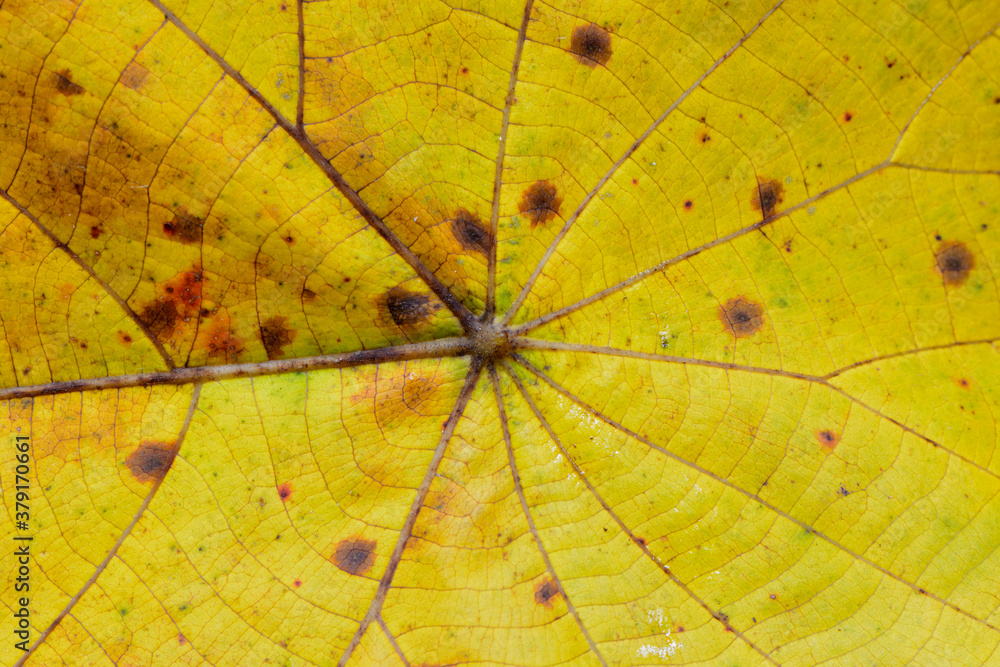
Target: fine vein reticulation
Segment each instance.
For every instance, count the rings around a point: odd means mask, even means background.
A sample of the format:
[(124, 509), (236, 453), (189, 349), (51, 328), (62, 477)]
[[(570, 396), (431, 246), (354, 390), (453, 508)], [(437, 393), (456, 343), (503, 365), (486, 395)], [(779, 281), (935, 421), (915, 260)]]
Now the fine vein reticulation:
[[(942, 442), (910, 424), (909, 417), (886, 401), (886, 405), (872, 405), (870, 397), (854, 395), (856, 388), (838, 382), (854, 372), (906, 360), (921, 355), (968, 349), (996, 350), (997, 336), (954, 338), (949, 344), (929, 343), (871, 355), (844, 366), (833, 366), (820, 374), (743, 360), (734, 353), (725, 360), (698, 357), (697, 353), (679, 355), (629, 348), (633, 340), (604, 344), (551, 340), (551, 331), (593, 306), (628, 300), (629, 288), (651, 284), (668, 270), (692, 265), (692, 260), (767, 231), (784, 221), (791, 225), (814, 206), (888, 174), (922, 172), (950, 176), (996, 176), (1000, 171), (929, 166), (908, 162), (900, 156), (901, 146), (923, 111), (933, 104), (933, 96), (940, 93), (970, 55), (988, 39), (996, 39), (996, 26), (985, 36), (969, 44), (917, 105), (893, 140), (890, 151), (875, 163), (822, 188), (818, 193), (776, 208), (780, 193), (770, 183), (759, 179), (754, 203), (761, 215), (757, 221), (670, 256), (621, 280), (607, 280), (608, 286), (590, 294), (582, 293), (570, 303), (515, 325), (511, 324), (545, 271), (589, 209), (635, 159), (641, 147), (655, 139), (657, 131), (674, 121), (682, 105), (704, 89), (705, 82), (737, 54), (744, 52), (754, 35), (774, 24), (786, 0), (771, 6), (681, 92), (602, 174), (582, 190), (579, 203), (552, 238), (507, 309), (497, 313), (498, 273), (504, 179), (511, 162), (511, 134), (514, 130), (513, 112), (518, 103), (519, 73), (523, 71), (526, 50), (532, 47), (532, 31), (541, 4), (528, 0), (523, 7), (520, 25), (508, 26), (516, 43), (500, 120), (496, 156), (491, 156), (493, 175), (485, 249), (486, 260), (485, 297), (481, 312), (473, 312), (440, 277), (418, 254), (375, 209), (323, 152), (321, 144), (310, 133), (305, 105), (308, 71), (306, 50), (308, 25), (306, 18), (309, 3), (299, 0), (295, 4), (297, 31), (297, 77), (294, 119), (287, 117), (234, 66), (173, 11), (159, 0), (146, 0), (171, 24), (181, 31), (254, 101), (323, 173), (355, 211), (413, 271), (459, 323), (462, 334), (418, 342), (339, 353), (256, 362), (191, 367), (177, 366), (147, 319), (140, 316), (96, 271), (32, 213), (30, 202), (20, 201), (7, 190), (0, 191), (1, 196), (25, 216), (51, 241), (59, 252), (65, 253), (107, 292), (147, 338), (167, 370), (0, 388), (0, 400), (28, 399), (82, 392), (162, 385), (192, 385), (194, 389), (188, 412), (171, 454), (171, 461), (184, 442), (205, 383), (332, 369), (360, 368), (421, 360), (468, 357), (468, 370), (452, 406), (411, 503), (404, 516), (394, 546), (386, 558), (370, 600), (352, 616), (357, 626), (345, 648), (333, 657), (341, 667), (357, 657), (363, 642), (374, 632), (379, 633), (399, 661), (408, 665), (411, 659), (399, 637), (400, 627), (393, 626), (382, 613), (407, 549), (412, 550), (417, 522), (426, 515), (435, 482), (446, 477), (441, 471), (446, 455), (458, 447), (456, 431), (477, 388), (488, 387), (484, 394), (494, 402), (500, 423), (478, 425), (499, 431), (514, 497), (535, 550), (539, 555), (548, 582), (534, 593), (536, 602), (542, 606), (560, 598), (589, 655), (603, 666), (615, 662), (606, 655), (614, 639), (598, 636), (599, 628), (589, 627), (584, 607), (595, 603), (575, 601), (570, 580), (579, 576), (559, 569), (562, 562), (547, 541), (523, 478), (525, 474), (516, 443), (517, 429), (525, 424), (514, 422), (512, 400), (523, 401), (530, 411), (517, 413), (519, 419), (533, 419), (548, 438), (547, 447), (572, 469), (573, 479), (627, 541), (628, 552), (655, 566), (663, 578), (709, 616), (716, 628), (734, 638), (756, 660), (770, 664), (782, 664), (780, 655), (767, 648), (778, 640), (755, 630), (756, 622), (740, 624), (722, 609), (729, 601), (704, 592), (702, 576), (687, 581), (679, 573), (687, 566), (681, 561), (675, 566), (669, 559), (683, 560), (678, 553), (670, 557), (640, 534), (645, 522), (636, 522), (633, 508), (629, 505), (635, 498), (609, 499), (606, 484), (590, 467), (594, 453), (580, 450), (554, 423), (566, 415), (553, 415), (549, 406), (541, 402), (539, 391), (552, 391), (580, 413), (576, 420), (586, 428), (598, 423), (652, 453), (660, 461), (674, 462), (718, 487), (719, 497), (730, 492), (744, 502), (766, 510), (773, 521), (782, 521), (830, 548), (836, 555), (845, 555), (866, 577), (871, 572), (938, 606), (938, 614), (953, 612), (973, 625), (996, 633), (995, 615), (971, 610), (924, 584), (920, 572), (912, 574), (895, 568), (891, 558), (880, 560), (852, 546), (848, 529), (834, 535), (840, 524), (831, 524), (821, 531), (804, 518), (797, 506), (781, 507), (758, 488), (746, 487), (740, 479), (733, 479), (659, 442), (638, 427), (626, 425), (551, 376), (543, 365), (557, 357), (545, 355), (584, 356), (598, 364), (607, 359), (680, 369), (683, 374), (692, 366), (718, 373), (777, 378), (809, 387), (808, 391), (823, 391), (844, 399), (858, 412), (865, 413), (898, 431), (900, 439), (911, 435), (930, 451), (944, 454), (946, 467), (961, 466), (986, 480), (1000, 482), (1000, 473), (991, 460), (984, 460), (965, 449)], [(745, 349), (744, 344), (765, 329), (761, 323), (775, 299), (760, 306), (742, 294), (723, 304), (721, 296), (717, 319), (733, 350)], [(17, 661), (17, 666), (30, 662), (63, 619), (73, 617), (74, 607), (93, 586), (133, 531), (168, 476), (158, 476), (134, 516), (95, 571), (50, 625), (44, 628), (31, 650)], [(613, 34), (595, 23), (582, 22), (569, 47), (582, 67), (596, 69), (610, 57), (608, 35)], [(936, 271), (946, 285), (963, 283), (973, 267), (972, 251), (957, 251), (941, 237), (932, 271)], [(344, 571), (367, 571), (369, 554), (358, 546), (338, 567)], [(816, 436), (832, 443), (825, 451), (829, 454), (841, 436), (822, 431)], [(652, 391), (641, 382), (628, 388), (637, 395)], [(409, 325), (408, 315), (392, 313), (398, 324)], [(985, 261), (993, 271), (997, 264), (989, 258), (977, 257), (980, 269)], [(659, 648), (648, 645), (647, 655), (663, 658)], [(621, 390), (608, 378), (608, 392)], [(843, 123), (853, 122), (854, 115), (847, 111)], [(855, 491), (840, 485), (844, 497)], [(712, 139), (706, 133), (698, 140), (705, 144)], [(886, 537), (888, 528), (881, 528), (876, 537)], [(754, 259), (743, 256), (739, 261), (748, 265)], [(664, 349), (670, 341), (668, 333), (663, 334)], [(886, 56), (888, 69), (897, 62)], [(619, 324), (612, 321), (604, 324), (611, 329)], [(206, 656), (198, 652), (204, 662), (213, 664)], [(580, 324), (575, 320), (564, 332)], [(786, 448), (786, 456), (798, 456)], [(649, 420), (655, 425), (657, 419), (650, 415)], [(424, 308), (423, 301), (412, 308)], [(855, 412), (845, 419), (856, 419)], [(505, 393), (504, 387), (516, 389)], [(962, 304), (949, 304), (955, 309)], [(577, 341), (587, 340), (582, 334)]]

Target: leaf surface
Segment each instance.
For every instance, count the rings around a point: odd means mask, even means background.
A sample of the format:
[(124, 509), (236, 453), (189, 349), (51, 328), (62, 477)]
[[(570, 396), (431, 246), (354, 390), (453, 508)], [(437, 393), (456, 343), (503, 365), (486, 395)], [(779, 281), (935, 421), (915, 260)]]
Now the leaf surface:
[[(999, 6), (982, 0), (848, 6), (826, 0), (642, 5), (634, 2), (416, 3), (326, 1), (9, 0), (0, 6), (0, 385), (5, 535), (30, 537), (30, 642), (2, 649), (3, 665), (629, 665), (1000, 664), (1000, 381), (1000, 149)], [(16, 435), (30, 438), (28, 521), (15, 508)], [(12, 573), (1, 601), (9, 617), (23, 605)]]

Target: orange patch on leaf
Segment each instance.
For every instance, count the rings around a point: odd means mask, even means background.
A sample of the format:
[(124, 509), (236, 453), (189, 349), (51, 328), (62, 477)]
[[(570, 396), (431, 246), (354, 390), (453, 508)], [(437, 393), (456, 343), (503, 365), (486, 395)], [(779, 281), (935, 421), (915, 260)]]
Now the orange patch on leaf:
[(553, 606), (553, 598), (560, 594), (559, 588), (552, 579), (545, 579), (536, 585), (534, 591), (534, 597), (536, 604), (540, 604), (551, 609)]
[(823, 430), (821, 431), (816, 431), (815, 435), (820, 444), (821, 448), (828, 452), (833, 450), (838, 443), (840, 438), (840, 435), (831, 430)]

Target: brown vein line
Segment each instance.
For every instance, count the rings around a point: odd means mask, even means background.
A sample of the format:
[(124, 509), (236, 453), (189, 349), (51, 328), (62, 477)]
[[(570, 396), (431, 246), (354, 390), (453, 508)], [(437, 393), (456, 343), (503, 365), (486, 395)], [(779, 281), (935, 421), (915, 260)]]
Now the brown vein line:
[(159, 341), (122, 297), (113, 290), (95, 271), (64, 243), (58, 239), (54, 233), (46, 227), (40, 221), (5, 190), (0, 187), (0, 195), (31, 221), (60, 250), (64, 252), (101, 286), (106, 293), (113, 298), (128, 316), (145, 335), (159, 355), (168, 369), (176, 368), (173, 360)]
[[(976, 622), (995, 631), (1000, 629), (986, 621), (977, 617), (931, 592), (919, 587), (887, 569), (871, 561), (759, 497), (755, 494), (747, 491), (710, 471), (667, 450), (636, 433), (600, 412), (574, 395), (522, 357), (515, 355), (516, 359), (535, 376), (597, 418), (623, 433), (674, 460), (755, 501), (809, 533), (816, 536), (842, 551), (859, 562), (871, 567), (886, 576)], [(843, 395), (867, 409), (872, 410), (841, 390)], [(927, 438), (907, 429), (915, 435), (939, 447)], [(871, 411), (878, 415), (878, 411)]]
[(698, 254), (729, 242), (761, 228), (811, 204), (834, 192), (847, 187), (873, 173), (890, 166), (887, 162), (874, 166), (847, 179), (768, 218), (709, 242), (664, 261), (614, 285), (570, 305), (537, 318), (510, 330), (512, 336), (521, 335), (531, 330), (604, 298), (609, 295), (626, 288), (670, 266), (686, 260)]
[(510, 365), (505, 363), (505, 368), (513, 379), (520, 392), (549, 436), (555, 444), (564, 458), (573, 469), (577, 477), (587, 488), (608, 515), (614, 520), (629, 539), (658, 567), (666, 574), (668, 578), (726, 628), (772, 664), (778, 665), (768, 654), (758, 647), (740, 631), (733, 627), (721, 613), (713, 611), (708, 604), (679, 579), (665, 563), (649, 549), (645, 541), (639, 540), (607, 503), (592, 484), (583, 471), (571, 456), (539, 409)]
[(939, 168), (910, 164), (906, 163), (892, 162), (890, 166), (935, 173), (942, 173), (954, 175), (1000, 175), (1000, 170), (969, 170), (957, 169)]
[(389, 630), (380, 614), (376, 617), (376, 621), (382, 630), (386, 638), (397, 654), (397, 655), (406, 667), (410, 667), (410, 663), (406, 657), (393, 634)]
[(517, 338), (514, 343), (515, 348), (558, 351), (579, 352), (639, 359), (653, 361), (662, 361), (685, 365), (694, 365), (782, 377), (822, 383), (824, 378), (794, 372), (758, 367), (747, 366), (731, 363), (660, 354), (639, 352), (625, 349), (525, 338)]
[(888, 354), (857, 362), (833, 371), (819, 378), (819, 380), (828, 381), (844, 373), (870, 364), (928, 352), (950, 349), (967, 346), (984, 345), (992, 345), (1000, 340), (995, 338), (966, 341), (958, 341), (950, 343), (904, 351)]
[(566, 603), (567, 607), (594, 654), (604, 667), (608, 667), (606, 661), (584, 625), (577, 611), (561, 581), (542, 542), (531, 513), (524, 493), (514, 454), (510, 432), (498, 375), (494, 366), (490, 365), (489, 374), (498, 408), (504, 440), (515, 490), (530, 530), (540, 554), (549, 573)]
[(482, 368), (481, 363), (473, 358), (464, 384), (460, 392), (455, 405), (445, 425), (426, 474), (418, 490), (405, 520), (398, 539), (369, 608), (359, 627), (338, 663), (338, 667), (344, 667), (361, 640), (372, 621), (379, 617), (391, 583), (415, 524), (418, 514), (424, 503), (452, 435), (474, 389)]
[(968, 47), (959, 57), (953, 65), (935, 85), (931, 89), (918, 106), (899, 134), (889, 154), (888, 160), (892, 160), (910, 127), (923, 109), (930, 101), (936, 92), (950, 77), (960, 65), (971, 53), (979, 44), (994, 34), (1000, 28), (1000, 24), (995, 24), (993, 28), (986, 33), (979, 39)]
[(503, 325), (509, 323), (520, 307), (558, 245), (578, 218), (597, 194), (618, 170), (682, 102), (701, 85), (703, 81), (719, 67), (783, 4), (784, 0), (779, 1), (746, 33), (668, 107), (610, 168), (607, 172), (587, 194), (553, 240), (514, 302), (501, 319)]
[(496, 161), (490, 224), (490, 232), (487, 258), (488, 264), (487, 291), (483, 317), (483, 321), (489, 321), (493, 319), (495, 311), (496, 271), (497, 242), (500, 196), (510, 117), (515, 97), (515, 91), (526, 35), (534, 0), (527, 0), (524, 11), (521, 25), (519, 30), (509, 82), (499, 139), (498, 155)]
[[(934, 447), (946, 452), (990, 476), (1000, 479), (1000, 474), (992, 471), (950, 448), (943, 445), (871, 407), (844, 390), (831, 383), (827, 380), (842, 371), (835, 371), (833, 375), (821, 377), (758, 367), (752, 367), (722, 362), (664, 355), (636, 352), (614, 348), (562, 343), (521, 338), (515, 341), (515, 348), (589, 353), (637, 359), (656, 362), (662, 362), (716, 368), (729, 371), (746, 372), (810, 382), (825, 387), (840, 394), (875, 415), (892, 423), (923, 440)], [(911, 352), (900, 353), (873, 360), (888, 359), (905, 356), (929, 350), (948, 349), (958, 345), (991, 344), (994, 340), (985, 340), (958, 344), (944, 345)], [(859, 362), (859, 366), (872, 362)]]
[(179, 368), (166, 372), (155, 372), (49, 383), (45, 384), (0, 389), (0, 400), (5, 400), (73, 392), (128, 387), (215, 381), (227, 379), (279, 374), (289, 372), (299, 372), (429, 358), (461, 356), (469, 353), (470, 344), (467, 338), (445, 338), (431, 341), (345, 353), (262, 362), (186, 368)]
[(304, 77), (305, 75), (305, 55), (304, 51), (305, 41), (304, 14), (304, 0), (297, 0), (298, 30), (298, 92), (296, 118), (296, 130), (300, 133), (304, 133), (304, 107), (305, 85)]
[(419, 276), (455, 316), (467, 332), (478, 331), (481, 322), (452, 293), (400, 238), (395, 235), (382, 220), (329, 162), (308, 138), (304, 130), (299, 129), (287, 119), (237, 71), (192, 30), (158, 0), (147, 0), (207, 55), (219, 65), (227, 75), (240, 85), (245, 91), (252, 98), (275, 119), (276, 123), (297, 142), (304, 153), (312, 159), (359, 214)]
[[(83, 596), (105, 570), (109, 562), (113, 559), (140, 519), (169, 474), (169, 467), (167, 471), (160, 479), (155, 482), (128, 525), (122, 533), (105, 558), (95, 570), (93, 574), (75, 595), (71, 599), (65, 607), (25, 654), (15, 663), (14, 667), (21, 667), (58, 625), (64, 617), (68, 615)], [(193, 388), (191, 401), (185, 419), (177, 437), (172, 454), (176, 456), (182, 445), (196, 409), (200, 395), (201, 385), (197, 384)]]

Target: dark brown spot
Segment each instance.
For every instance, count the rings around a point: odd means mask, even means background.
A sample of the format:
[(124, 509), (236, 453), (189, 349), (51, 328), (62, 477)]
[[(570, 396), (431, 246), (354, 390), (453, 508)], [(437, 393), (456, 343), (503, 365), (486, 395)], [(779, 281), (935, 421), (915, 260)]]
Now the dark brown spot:
[(454, 218), (451, 222), (451, 231), (464, 249), (480, 253), (484, 255), (488, 253), (489, 238), (490, 234), (473, 214), (463, 208), (459, 208)]
[(286, 243), (290, 244), (294, 243), (294, 239), (295, 238), (290, 235), (288, 235), (283, 239)]
[(302, 293), (301, 292), (303, 301), (311, 302), (311, 301), (315, 300), (316, 296), (316, 292), (312, 290), (307, 288), (303, 288)]
[(292, 488), (290, 483), (285, 483), (281, 484), (277, 487), (278, 493), (280, 498), (284, 501), (288, 499), (292, 493)]
[(178, 643), (182, 645), (186, 643), (186, 639), (183, 634), (178, 633)]
[(284, 356), (283, 347), (292, 343), (296, 336), (297, 332), (288, 328), (288, 321), (287, 317), (281, 316), (273, 316), (266, 320), (261, 326), (261, 339), (267, 353), (269, 359), (277, 359)]
[(194, 216), (188, 214), (186, 207), (180, 206), (176, 212), (172, 220), (163, 224), (164, 233), (168, 236), (174, 238), (184, 244), (192, 244), (201, 242), (204, 223), (204, 219)]
[(389, 291), (386, 298), (386, 306), (393, 321), (400, 326), (409, 326), (414, 325), (428, 318), (433, 313), (434, 309), (431, 305), (429, 296), (425, 294), (414, 293), (397, 286)]
[(553, 604), (552, 599), (560, 593), (559, 589), (555, 582), (551, 579), (546, 579), (538, 584), (535, 588), (534, 597), (536, 604), (541, 604), (548, 608), (552, 608)]
[(68, 69), (64, 69), (55, 74), (55, 85), (58, 92), (64, 95), (69, 96), (82, 94), (84, 90), (82, 87), (72, 81), (71, 73)]
[(756, 333), (762, 328), (764, 323), (763, 310), (760, 304), (754, 303), (741, 296), (730, 299), (724, 304), (719, 307), (718, 316), (725, 329), (731, 333), (737, 338), (743, 338), (748, 337)]
[(300, 587), (302, 583), (301, 580), (296, 579), (294, 582), (294, 586), (297, 588), (299, 588)]
[(940, 244), (935, 254), (937, 272), (942, 276), (944, 284), (954, 286), (964, 284), (975, 265), (974, 257), (965, 244), (960, 242), (949, 241)]
[(90, 230), (90, 234), (93, 239), (99, 238), (102, 230), (99, 226), (92, 226)]
[(170, 468), (175, 456), (174, 444), (160, 441), (145, 441), (127, 457), (126, 464), (133, 476), (140, 482), (156, 482), (162, 479)]
[(896, 63), (898, 59), (889, 60), (888, 56), (884, 56), (884, 58), (887, 68), (892, 68)]
[(592, 23), (591, 24), (578, 26), (574, 29), (571, 38), (570, 50), (574, 55), (579, 63), (594, 68), (598, 65), (606, 65), (612, 55), (610, 34), (604, 29)]
[(701, 132), (698, 136), (699, 141), (702, 143), (706, 143), (710, 141), (711, 139), (710, 135), (706, 132)]
[(960, 387), (964, 389), (969, 388), (971, 384), (969, 380), (963, 377), (955, 379), (956, 384)]
[(684, 206), (685, 210), (691, 210), (693, 207), (693, 203), (691, 200), (687, 200), (684, 202)]
[(633, 178), (631, 182), (633, 186), (639, 185), (638, 184), (638, 180), (639, 179)]
[(769, 180), (758, 177), (758, 184), (752, 196), (752, 205), (754, 209), (762, 213), (762, 218), (766, 220), (773, 216), (776, 210), (776, 206), (783, 201), (784, 188), (778, 180)]
[(839, 435), (831, 430), (816, 431), (816, 437), (822, 448), (828, 451), (832, 451), (839, 441)]
[(348, 574), (361, 576), (371, 569), (375, 559), (375, 549), (378, 544), (374, 541), (356, 537), (343, 540), (337, 546), (332, 562), (340, 569)]
[(853, 113), (849, 111), (845, 111), (843, 115), (843, 118), (844, 122), (850, 122), (853, 118)]
[(532, 228), (553, 218), (559, 214), (559, 208), (563, 200), (558, 195), (556, 186), (547, 180), (535, 182), (523, 192), (519, 205), (519, 211), (530, 219)]
[(118, 338), (123, 344), (130, 345), (133, 341), (132, 337), (128, 334), (122, 331), (118, 331)]
[(468, 74), (469, 72), (469, 71), (468, 67), (462, 67), (461, 69), (461, 73), (464, 74)]

